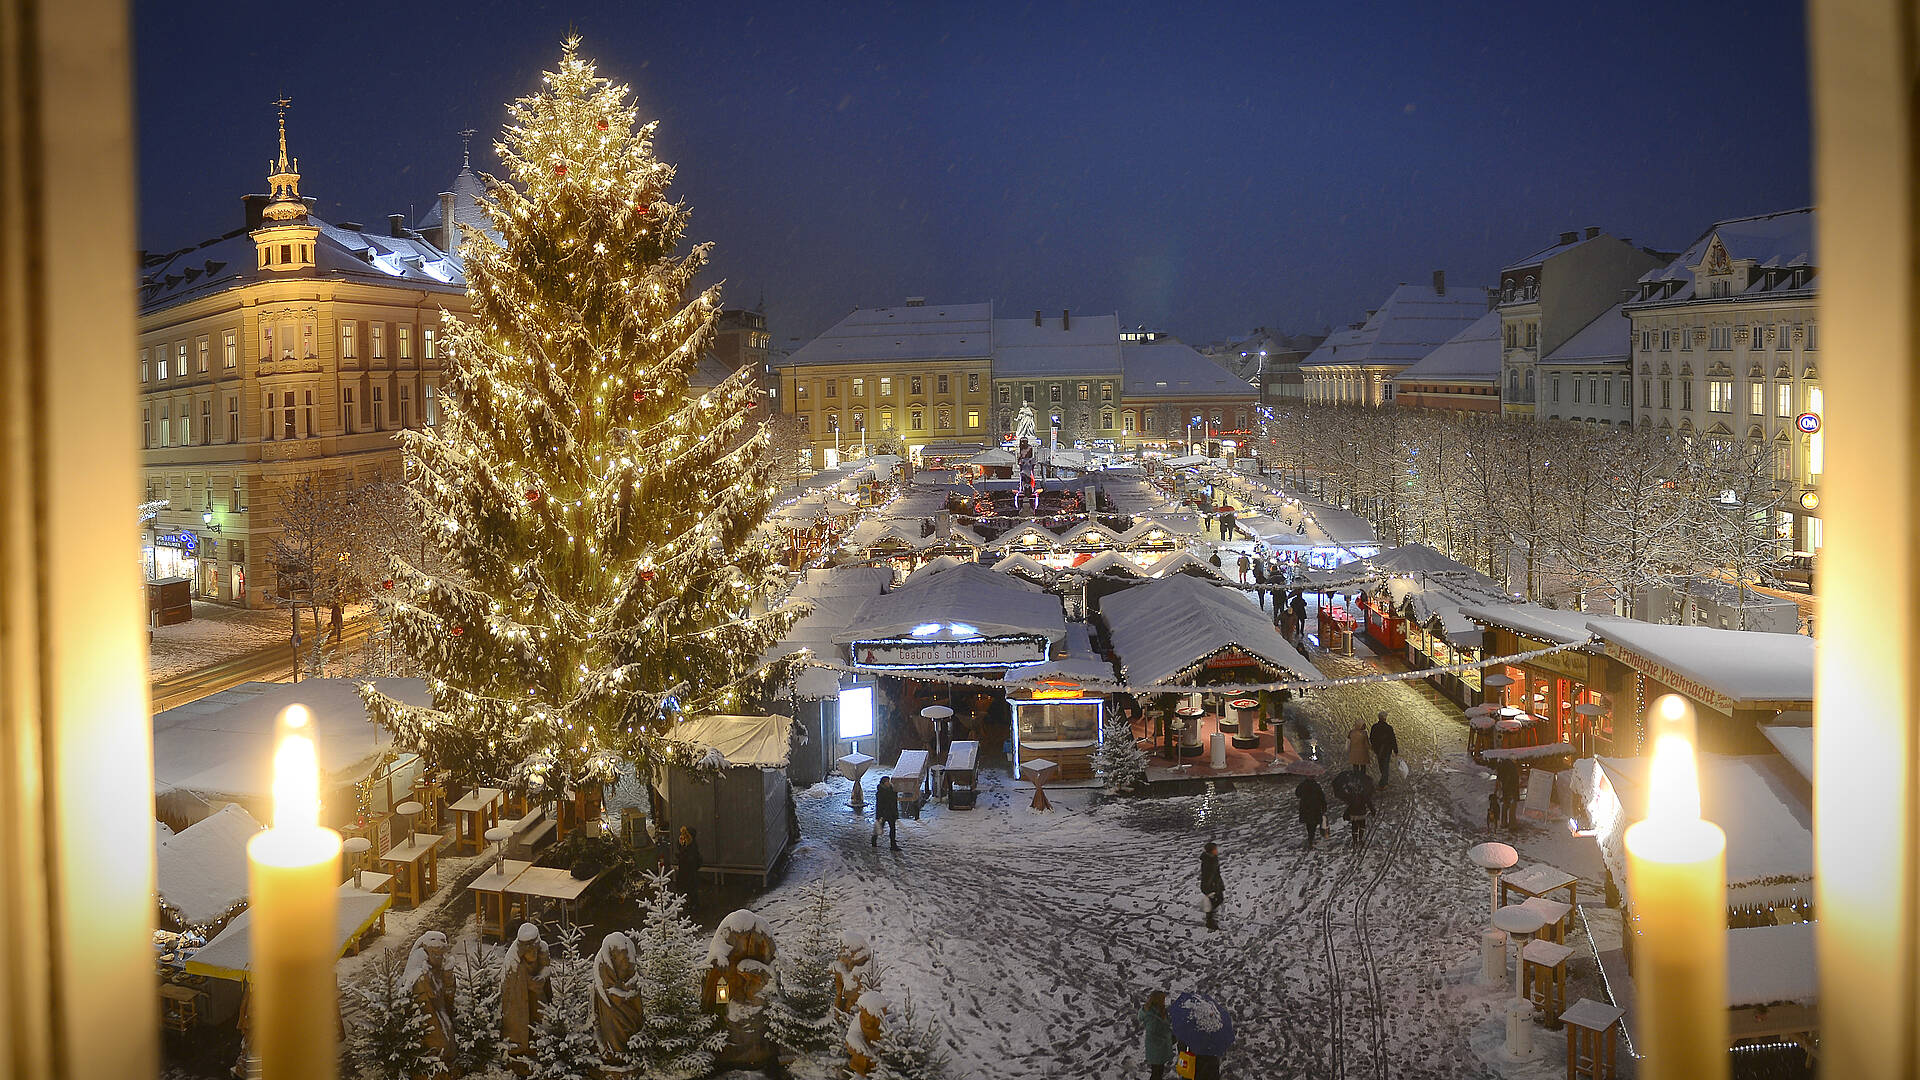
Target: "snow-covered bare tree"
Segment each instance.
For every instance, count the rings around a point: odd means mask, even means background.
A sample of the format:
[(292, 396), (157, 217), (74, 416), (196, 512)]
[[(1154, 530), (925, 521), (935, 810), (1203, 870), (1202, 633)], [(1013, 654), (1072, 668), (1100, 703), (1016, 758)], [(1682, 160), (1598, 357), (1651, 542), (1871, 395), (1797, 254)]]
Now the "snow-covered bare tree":
[(1689, 503), (1690, 545), (1701, 568), (1730, 576), (1738, 594), (1738, 629), (1745, 629), (1750, 585), (1779, 568), (1784, 557), (1776, 523), (1787, 485), (1776, 476), (1776, 457), (1771, 446), (1761, 439), (1743, 439), (1730, 435), (1710, 435), (1693, 438), (1686, 446)]

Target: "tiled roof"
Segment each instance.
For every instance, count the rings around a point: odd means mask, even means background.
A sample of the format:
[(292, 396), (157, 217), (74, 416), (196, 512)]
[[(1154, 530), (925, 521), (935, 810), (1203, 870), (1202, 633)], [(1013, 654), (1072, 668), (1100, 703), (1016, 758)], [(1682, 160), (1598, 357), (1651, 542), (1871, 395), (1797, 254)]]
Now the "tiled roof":
[(1400, 285), (1359, 329), (1335, 333), (1301, 363), (1302, 368), (1339, 365), (1411, 365), (1485, 315), (1488, 309), (1485, 290), (1471, 287), (1437, 292), (1430, 284)]
[(1469, 380), (1497, 383), (1501, 368), (1501, 319), (1498, 312), (1490, 311), (1398, 375), (1397, 379), (1436, 379)]
[(990, 355), (992, 331), (991, 304), (985, 303), (950, 305), (920, 305), (856, 310), (785, 359), (786, 367), (882, 360), (987, 359)]
[(1129, 397), (1193, 397), (1198, 398), (1253, 397), (1253, 389), (1249, 383), (1235, 376), (1185, 344), (1157, 342), (1121, 345), (1123, 394)]
[[(453, 215), (456, 226), (465, 225), (499, 238), (494, 232), (491, 220), (478, 204), (486, 193), (482, 182), (469, 166), (463, 166), (451, 187), (454, 209)], [(414, 228), (424, 232), (442, 226), (442, 203), (436, 198)], [(457, 231), (449, 241), (456, 250), (461, 238)]]
[(1713, 239), (1717, 236), (1731, 260), (1750, 260), (1763, 270), (1783, 271), (1775, 274), (1754, 273), (1741, 297), (1811, 294), (1817, 290), (1817, 213), (1812, 207), (1794, 210), (1716, 222), (1670, 263), (1639, 278), (1642, 287), (1657, 286), (1653, 294), (1629, 303), (1629, 308), (1645, 303), (1669, 303), (1706, 297), (1696, 297), (1692, 267), (1701, 264)]
[(165, 257), (143, 267), (139, 300), (142, 313), (160, 310), (178, 303), (260, 281), (322, 277), (356, 279), (372, 283), (404, 283), (413, 287), (454, 292), (464, 291), (466, 284), (459, 260), (422, 239), (385, 236), (373, 232), (343, 229), (309, 213), (307, 223), (319, 228), (314, 270), (283, 274), (258, 268), (254, 240), (247, 231), (239, 231)]

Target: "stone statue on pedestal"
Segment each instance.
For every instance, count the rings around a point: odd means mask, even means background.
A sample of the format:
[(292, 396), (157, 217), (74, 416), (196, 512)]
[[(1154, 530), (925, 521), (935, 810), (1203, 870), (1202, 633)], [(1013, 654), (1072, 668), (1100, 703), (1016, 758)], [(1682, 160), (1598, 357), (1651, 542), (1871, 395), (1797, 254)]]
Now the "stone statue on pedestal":
[(842, 1014), (852, 1012), (864, 987), (872, 956), (868, 941), (859, 934), (848, 932), (843, 934), (840, 953), (831, 966), (835, 981), (835, 1010)]
[(890, 1003), (878, 990), (868, 989), (859, 995), (845, 1035), (845, 1044), (849, 1057), (849, 1068), (852, 1073), (862, 1076), (868, 1076), (877, 1063), (878, 1052), (875, 1044), (881, 1039), (885, 1015)]
[(639, 1030), (642, 1019), (641, 989), (632, 941), (624, 932), (614, 932), (606, 936), (595, 959), (593, 984), (597, 1043), (603, 1053), (624, 1053), (629, 1039)]
[(769, 925), (752, 911), (736, 910), (725, 918), (715, 930), (708, 953), (709, 966), (702, 987), (702, 1002), (708, 1009), (719, 1009), (724, 1016), (729, 1042), (719, 1057), (722, 1065), (757, 1066), (771, 1063), (777, 1055), (765, 1039), (762, 993), (773, 982), (776, 951)]
[(452, 980), (444, 964), (450, 945), (445, 934), (438, 931), (429, 931), (420, 935), (408, 957), (401, 979), (401, 988), (412, 996), (426, 1017), (428, 1028), (424, 1041), (429, 1048), (437, 1052), (444, 1062), (448, 1057), (454, 1028), (452, 1014)]

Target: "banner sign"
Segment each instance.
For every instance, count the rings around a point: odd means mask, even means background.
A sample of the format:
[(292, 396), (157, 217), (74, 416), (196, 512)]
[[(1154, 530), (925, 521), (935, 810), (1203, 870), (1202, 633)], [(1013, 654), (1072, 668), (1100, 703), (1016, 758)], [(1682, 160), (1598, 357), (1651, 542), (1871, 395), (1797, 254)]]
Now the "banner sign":
[(972, 641), (907, 641), (895, 640), (856, 642), (852, 647), (852, 659), (855, 665), (865, 668), (922, 667), (1012, 667), (1042, 662), (1048, 658), (1049, 647), (1046, 639), (1030, 637), (984, 639)]

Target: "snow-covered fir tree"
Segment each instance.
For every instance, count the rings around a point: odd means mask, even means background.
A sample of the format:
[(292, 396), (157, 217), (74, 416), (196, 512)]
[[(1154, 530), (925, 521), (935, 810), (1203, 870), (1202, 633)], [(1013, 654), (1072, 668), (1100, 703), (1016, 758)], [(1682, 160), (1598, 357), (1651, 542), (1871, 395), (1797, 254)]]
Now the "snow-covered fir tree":
[(602, 1059), (594, 1035), (594, 1012), (591, 959), (583, 955), (580, 948), (583, 931), (570, 925), (560, 932), (558, 941), (551, 949), (548, 973), (550, 997), (532, 1033), (529, 1057), (514, 1060), (515, 1072), (534, 1080), (592, 1080), (599, 1075)]
[(1136, 741), (1132, 724), (1125, 718), (1110, 714), (1105, 719), (1101, 742), (1094, 754), (1094, 767), (1103, 781), (1106, 794), (1117, 794), (1129, 791), (1145, 781), (1148, 759)]
[(439, 422), (401, 434), (408, 486), (440, 560), (430, 567), (396, 556), (391, 589), (377, 589), (395, 639), (428, 677), (434, 708), (409, 707), (368, 688), (363, 690), (375, 720), (463, 776), (501, 775), (532, 757), (549, 761), (556, 782), (610, 777), (620, 761), (648, 762), (675, 753), (657, 737), (681, 713), (737, 711), (758, 658), (797, 615), (754, 611), (751, 602), (775, 565), (771, 547), (755, 533), (771, 506), (771, 457), (755, 411), (761, 399), (750, 367), (699, 395), (688, 393), (689, 374), (712, 340), (720, 303), (717, 286), (689, 295), (710, 247), (678, 253), (688, 208), (666, 197), (675, 169), (653, 155), (654, 124), (638, 125), (629, 89), (600, 78), (573, 40), (539, 92), (515, 102), (497, 152), (506, 169), (482, 201), (493, 235), (465, 227), (462, 253), (473, 314), (447, 318)]
[(426, 1046), (431, 1020), (407, 987), (401, 985), (406, 959), (405, 950), (388, 947), (375, 958), (361, 980), (347, 987), (345, 995), (348, 1035), (345, 1055), (353, 1075), (363, 1080), (417, 1080), (448, 1074), (448, 1064)]
[(933, 1021), (919, 1022), (909, 993), (899, 1006), (887, 1015), (881, 1037), (875, 1047), (878, 1057), (870, 1080), (944, 1080), (948, 1073), (949, 1058), (941, 1043), (940, 1031)]
[(474, 942), (455, 955), (448, 965), (453, 985), (451, 1066), (458, 1075), (469, 1076), (482, 1072), (497, 1061), (501, 1050), (501, 1000), (498, 974), (500, 949)]
[(777, 982), (767, 1006), (768, 1033), (775, 1045), (788, 1052), (803, 1055), (837, 1048), (841, 1026), (834, 1014), (835, 979), (832, 966), (837, 956), (840, 933), (824, 883), (814, 889), (811, 919), (802, 938), (781, 950)]
[(669, 874), (656, 870), (645, 875), (641, 904), (642, 924), (631, 932), (642, 995), (643, 1020), (637, 1033), (629, 1040), (627, 1068), (633, 1080), (689, 1080), (711, 1073), (718, 1053), (726, 1046), (727, 1036), (718, 1016), (704, 1010), (701, 998), (707, 962), (702, 932), (685, 913), (685, 897), (672, 888)]

